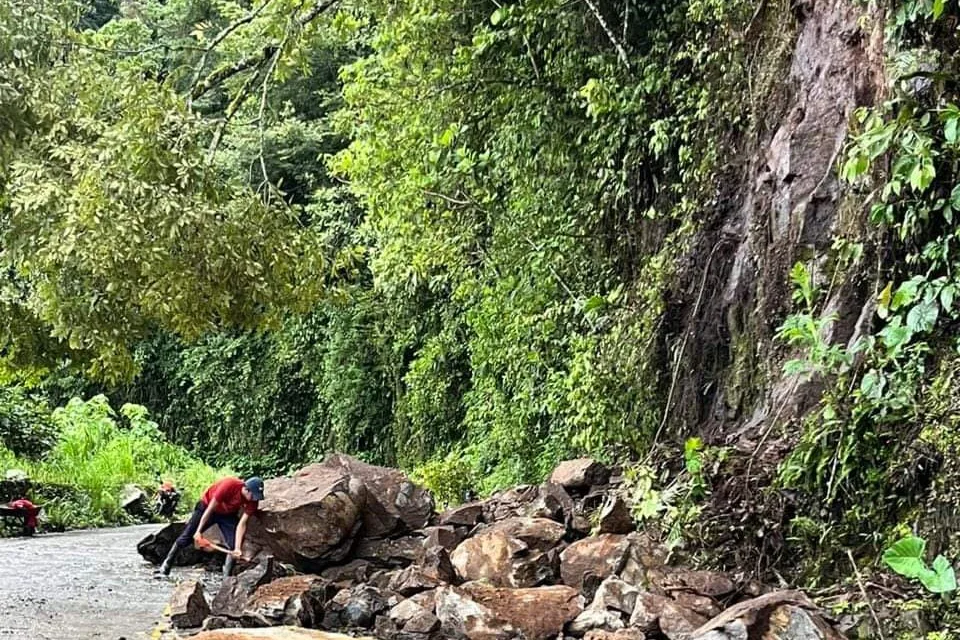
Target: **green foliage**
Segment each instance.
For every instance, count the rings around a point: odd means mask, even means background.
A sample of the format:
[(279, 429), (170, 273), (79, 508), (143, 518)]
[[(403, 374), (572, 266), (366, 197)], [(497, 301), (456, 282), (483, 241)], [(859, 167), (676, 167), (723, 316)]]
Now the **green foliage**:
[(412, 479), (431, 491), (439, 508), (443, 508), (461, 503), (469, 493), (473, 493), (480, 484), (474, 464), (467, 452), (461, 451), (453, 451), (442, 458), (434, 459), (419, 466), (413, 471)]
[(934, 560), (932, 566), (928, 567), (925, 560), (926, 541), (913, 535), (899, 540), (886, 550), (883, 555), (884, 562), (897, 573), (909, 579), (918, 579), (927, 590), (933, 593), (945, 593), (954, 591), (958, 588), (954, 569), (942, 555), (938, 555)]
[(41, 399), (31, 397), (20, 387), (0, 387), (0, 446), (19, 456), (31, 459), (38, 458), (54, 445), (57, 435), (57, 431), (52, 420), (50, 411)]
[(77, 399), (53, 411), (52, 418), (59, 432), (57, 443), (38, 462), (19, 458), (6, 448), (0, 448), (0, 469), (19, 469), (25, 471), (38, 488), (34, 499), (44, 507), (51, 526), (69, 528), (123, 523), (130, 520), (120, 506), (121, 491), (126, 484), (136, 484), (147, 489), (155, 487), (160, 479), (173, 481), (184, 496), (183, 505), (192, 505), (211, 482), (225, 475), (225, 471), (216, 472), (180, 448), (166, 441), (143, 407), (129, 404), (121, 407), (119, 417), (102, 395), (85, 402)]

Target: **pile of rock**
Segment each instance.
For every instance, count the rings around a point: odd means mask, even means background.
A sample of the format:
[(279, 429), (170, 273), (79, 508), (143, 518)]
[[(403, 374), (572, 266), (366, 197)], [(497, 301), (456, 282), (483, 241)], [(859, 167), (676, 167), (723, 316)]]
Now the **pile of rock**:
[[(198, 583), (181, 583), (171, 603), (171, 621), (178, 627), (205, 627), (197, 638), (329, 638), (330, 630), (394, 640), (465, 638), (471, 640), (581, 638), (588, 640), (638, 640), (649, 638), (676, 640), (832, 640), (840, 637), (800, 592), (764, 592), (758, 587), (738, 584), (725, 574), (668, 567), (664, 549), (634, 529), (627, 506), (619, 496), (609, 470), (591, 459), (563, 462), (543, 486), (523, 486), (436, 515), (430, 494), (412, 483), (399, 471), (369, 465), (337, 454), (290, 477), (267, 481), (266, 499), (243, 551), (254, 560), (225, 581), (209, 605)], [(141, 553), (156, 563), (162, 558), (178, 528), (173, 526), (141, 543)]]

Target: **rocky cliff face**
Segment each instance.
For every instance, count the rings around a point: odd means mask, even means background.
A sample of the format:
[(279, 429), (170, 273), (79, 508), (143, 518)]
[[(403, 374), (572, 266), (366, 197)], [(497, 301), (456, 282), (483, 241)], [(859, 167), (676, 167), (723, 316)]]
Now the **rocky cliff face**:
[[(781, 378), (782, 347), (773, 341), (775, 330), (791, 307), (788, 274), (795, 261), (815, 257), (828, 262), (834, 238), (861, 239), (866, 235), (862, 208), (847, 198), (837, 180), (838, 161), (854, 108), (873, 104), (882, 91), (882, 20), (864, 21), (864, 9), (846, 0), (806, 0), (792, 3), (793, 25), (783, 25), (781, 7), (775, 10), (780, 22), (751, 30), (761, 52), (752, 60), (757, 83), (767, 83), (768, 92), (745, 96), (744, 108), (756, 114), (752, 133), (738, 146), (744, 160), (731, 162), (718, 202), (687, 260), (684, 276), (672, 299), (669, 312), (682, 323), (663, 325), (683, 328), (667, 337), (675, 347), (671, 358), (685, 375), (679, 377), (670, 407), (670, 426), (679, 433), (701, 433), (717, 443), (748, 445), (777, 418), (780, 423), (802, 411), (807, 394)], [(869, 273), (870, 257), (866, 255), (843, 282), (835, 282), (827, 307), (841, 316), (835, 327), (838, 340), (848, 339), (869, 314), (863, 312), (874, 285)], [(762, 19), (764, 3), (759, 4), (757, 19)]]

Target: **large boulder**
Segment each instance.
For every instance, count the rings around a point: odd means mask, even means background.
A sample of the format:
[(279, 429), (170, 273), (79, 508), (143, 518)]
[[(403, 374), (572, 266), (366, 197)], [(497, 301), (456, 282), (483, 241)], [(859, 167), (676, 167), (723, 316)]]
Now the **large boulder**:
[(377, 616), (388, 611), (397, 602), (391, 602), (390, 597), (377, 588), (366, 585), (360, 585), (351, 589), (344, 589), (337, 593), (326, 606), (324, 613), (323, 626), (330, 629), (372, 628)]
[(464, 638), (471, 640), (505, 640), (522, 637), (526, 640), (551, 640), (559, 635), (567, 623), (575, 619), (582, 610), (582, 599), (574, 589), (562, 586), (553, 586), (528, 589), (500, 589), (481, 583), (469, 583), (460, 587), (445, 587), (438, 590), (436, 598), (436, 616), (441, 622), (444, 636)]
[(557, 484), (569, 490), (586, 490), (593, 486), (606, 484), (610, 477), (610, 470), (602, 464), (590, 458), (581, 458), (562, 462), (555, 468), (550, 477), (550, 482)]
[(489, 527), (461, 543), (451, 555), (453, 565), (459, 577), (465, 581), (488, 580), (495, 586), (506, 587), (531, 587), (551, 580), (555, 577), (556, 563), (556, 553), (552, 550), (561, 540), (565, 532), (563, 525), (544, 518), (510, 518)]
[(288, 477), (275, 478), (266, 482), (265, 493), (266, 499), (261, 502), (258, 517), (251, 519), (244, 550), (249, 557), (267, 551), (282, 561), (292, 563), (305, 570), (317, 569), (345, 559), (362, 524), (362, 512), (366, 504), (367, 494), (362, 482), (349, 476), (340, 465), (316, 464), (307, 467)]
[(210, 608), (207, 602), (202, 584), (194, 579), (180, 583), (174, 590), (169, 603), (169, 612), (171, 625), (176, 628), (183, 629), (200, 627), (210, 613)]
[(349, 456), (339, 454), (330, 456), (323, 462), (324, 466), (340, 468), (348, 476), (361, 482), (365, 489), (367, 498), (363, 511), (363, 526), (360, 533), (367, 538), (383, 537), (397, 533), (419, 529), (427, 525), (434, 512), (434, 503), (430, 492), (416, 485), (397, 469), (376, 466), (365, 463)]
[[(186, 527), (186, 523), (179, 522), (168, 524), (141, 539), (137, 545), (137, 551), (147, 561), (155, 565), (161, 564), (176, 540)], [(187, 566), (204, 563), (210, 556), (190, 546), (180, 550), (174, 559), (174, 566)]]
[(297, 575), (277, 579), (271, 582), (259, 586), (246, 602), (242, 617), (246, 626), (289, 626), (316, 627), (322, 622), (324, 605), (330, 596), (331, 584), (324, 579), (310, 575)]
[(583, 587), (585, 577), (591, 576), (595, 579), (602, 580), (619, 572), (626, 562), (632, 545), (631, 539), (626, 536), (613, 534), (601, 534), (601, 535), (584, 539), (572, 544), (561, 553), (561, 575), (563, 583), (579, 589)]
[(259, 517), (252, 519), (246, 542), (248, 557), (265, 551), (306, 571), (316, 571), (347, 559), (357, 537), (378, 538), (397, 534), (426, 526), (433, 513), (433, 502), (429, 492), (415, 485), (401, 471), (367, 464), (345, 455), (331, 455), (323, 463), (310, 465), (290, 476), (267, 480), (265, 488), (265, 500), (260, 503)]
[(192, 636), (192, 640), (376, 640), (371, 637), (354, 637), (336, 633), (295, 627), (275, 627), (273, 628), (238, 629), (234, 628), (208, 631)]

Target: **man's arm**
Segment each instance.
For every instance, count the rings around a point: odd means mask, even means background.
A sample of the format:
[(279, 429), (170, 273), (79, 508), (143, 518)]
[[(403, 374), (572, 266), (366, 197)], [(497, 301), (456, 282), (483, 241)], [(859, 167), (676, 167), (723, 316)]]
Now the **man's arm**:
[(194, 535), (194, 540), (197, 541), (202, 537), (202, 533), (206, 530), (206, 526), (218, 503), (217, 498), (212, 498), (202, 516), (199, 524), (197, 530)]
[(238, 558), (242, 557), (242, 547), (248, 520), (249, 518), (249, 513), (243, 512), (238, 524), (235, 539), (235, 548), (232, 554), (233, 556)]

